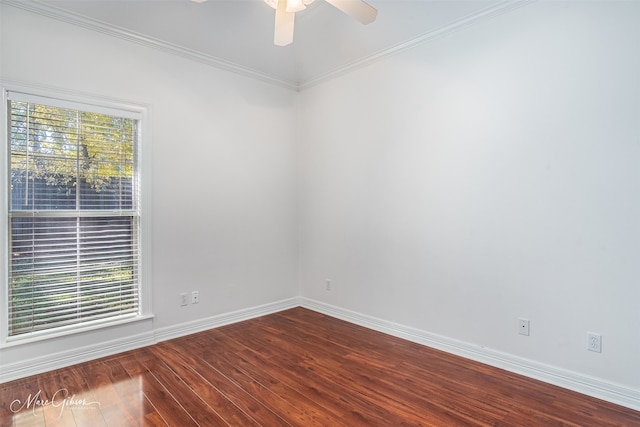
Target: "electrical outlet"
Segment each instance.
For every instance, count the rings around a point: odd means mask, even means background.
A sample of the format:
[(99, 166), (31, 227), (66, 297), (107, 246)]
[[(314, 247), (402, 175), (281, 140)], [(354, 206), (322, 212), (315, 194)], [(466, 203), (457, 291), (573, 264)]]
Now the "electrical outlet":
[(325, 284), (325, 288), (327, 291), (331, 291), (332, 287), (332, 283), (330, 279), (326, 279)]
[(519, 318), (518, 321), (518, 326), (519, 334), (522, 335), (529, 336), (530, 334), (530, 321), (529, 319)]
[(589, 332), (587, 335), (587, 349), (594, 352), (601, 353), (602, 351), (602, 338), (600, 334), (594, 333)]
[(181, 306), (185, 306), (188, 305), (188, 294), (186, 293), (181, 293), (180, 296), (180, 304)]
[(197, 291), (193, 291), (191, 297), (191, 302), (192, 304), (196, 304), (199, 303), (199, 292)]

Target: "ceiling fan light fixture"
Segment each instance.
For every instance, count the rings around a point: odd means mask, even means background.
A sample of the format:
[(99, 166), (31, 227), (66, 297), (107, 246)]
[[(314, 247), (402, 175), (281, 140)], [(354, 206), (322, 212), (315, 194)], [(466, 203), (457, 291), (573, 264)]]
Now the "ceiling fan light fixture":
[(302, 0), (286, 0), (286, 9), (285, 9), (287, 13), (293, 13), (298, 12), (305, 9), (306, 7), (303, 2)]
[[(274, 44), (278, 46), (285, 46), (291, 44), (293, 40), (295, 13), (303, 10), (315, 0), (264, 0), (266, 4), (275, 9), (275, 17)], [(374, 21), (377, 15), (377, 10), (363, 0), (325, 0), (325, 1), (344, 13), (354, 18), (364, 24), (368, 24)]]
[[(273, 9), (277, 9), (277, 6), (280, 1), (286, 3), (286, 10), (288, 13), (292, 13), (303, 10), (305, 9), (307, 5), (311, 4), (315, 0), (264, 0), (266, 4), (273, 8)], [(192, 0), (195, 1), (207, 1), (205, 0)]]
[(307, 7), (306, 6), (303, 0), (286, 0), (286, 12), (291, 13), (292, 13), (298, 12), (303, 10)]

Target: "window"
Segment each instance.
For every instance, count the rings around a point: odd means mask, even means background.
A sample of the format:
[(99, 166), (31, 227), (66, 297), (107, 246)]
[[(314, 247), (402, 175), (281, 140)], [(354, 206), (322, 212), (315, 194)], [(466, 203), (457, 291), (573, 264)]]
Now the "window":
[(8, 182), (8, 337), (21, 337), (70, 329), (135, 317), (141, 315), (140, 216), (139, 164), (140, 113), (104, 108), (13, 92), (7, 92), (8, 127), (8, 160), (10, 175)]

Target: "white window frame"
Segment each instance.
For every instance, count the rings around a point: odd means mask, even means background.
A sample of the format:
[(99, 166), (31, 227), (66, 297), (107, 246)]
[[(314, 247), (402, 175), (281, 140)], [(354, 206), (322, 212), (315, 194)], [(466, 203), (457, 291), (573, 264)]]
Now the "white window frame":
[[(119, 325), (146, 320), (152, 318), (151, 273), (152, 258), (151, 229), (152, 216), (151, 206), (151, 106), (69, 91), (24, 85), (0, 80), (2, 104), (0, 108), (0, 131), (1, 135), (0, 162), (0, 185), (2, 196), (0, 211), (2, 218), (0, 225), (0, 243), (3, 249), (0, 259), (0, 304), (2, 315), (0, 319), (0, 348), (9, 347), (22, 344)], [(9, 295), (8, 281), (9, 269), (8, 251), (9, 247), (8, 222), (9, 215), (8, 208), (9, 195), (8, 178), (11, 170), (8, 164), (10, 145), (8, 130), (10, 123), (8, 112), (8, 95), (11, 92), (21, 93), (21, 97), (27, 96), (39, 101), (50, 99), (53, 105), (81, 109), (91, 106), (91, 111), (108, 113), (127, 114), (137, 117), (139, 121), (139, 131), (137, 159), (139, 174), (140, 245), (139, 254), (140, 295), (139, 300), (141, 314), (124, 319), (89, 322), (80, 326), (74, 325), (12, 336), (8, 336), (9, 317), (8, 313)]]

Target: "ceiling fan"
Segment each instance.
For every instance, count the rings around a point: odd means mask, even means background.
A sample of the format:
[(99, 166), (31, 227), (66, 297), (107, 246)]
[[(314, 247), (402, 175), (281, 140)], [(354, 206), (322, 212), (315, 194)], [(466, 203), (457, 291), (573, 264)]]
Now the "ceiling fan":
[[(293, 42), (294, 25), (295, 13), (305, 9), (307, 5), (311, 4), (314, 0), (263, 0), (270, 6), (275, 9), (275, 19), (274, 44), (280, 46), (286, 46)], [(325, 0), (325, 1), (344, 13), (352, 17), (365, 25), (375, 21), (377, 14), (377, 10), (363, 0)], [(208, 0), (191, 0), (200, 3)]]
[[(264, 0), (268, 5), (275, 9), (275, 21), (274, 44), (280, 46), (285, 46), (293, 42), (294, 24), (295, 13), (305, 9), (307, 5), (315, 0)], [(325, 1), (363, 24), (368, 24), (374, 21), (377, 15), (377, 10), (362, 0), (325, 0)]]

